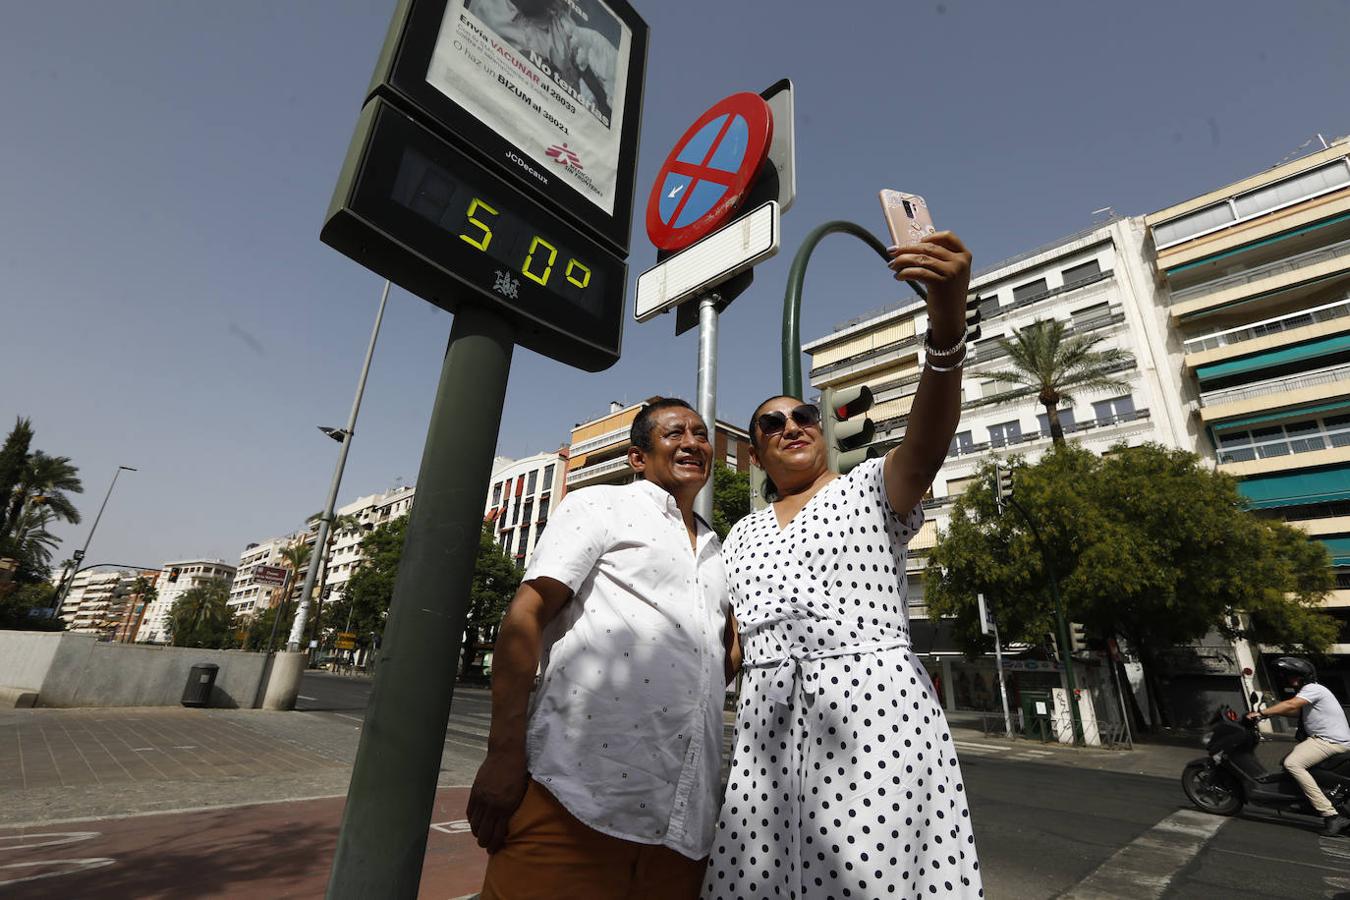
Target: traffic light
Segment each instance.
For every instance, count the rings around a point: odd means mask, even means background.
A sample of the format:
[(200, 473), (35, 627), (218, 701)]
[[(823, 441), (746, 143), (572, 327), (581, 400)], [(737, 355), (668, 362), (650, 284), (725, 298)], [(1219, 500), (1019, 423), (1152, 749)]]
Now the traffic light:
[(167, 581), (172, 584), (177, 581), (181, 573), (181, 567), (171, 567)]
[(969, 344), (979, 340), (982, 334), (980, 326), (982, 318), (980, 307), (984, 300), (977, 294), (967, 300), (966, 309), (966, 339)]
[(843, 475), (865, 460), (879, 455), (879, 449), (868, 446), (875, 436), (875, 425), (865, 414), (873, 404), (872, 392), (865, 384), (843, 389), (825, 389), (822, 393), (822, 430), (827, 449), (828, 464), (831, 469)]
[(1076, 654), (1088, 652), (1091, 649), (1088, 644), (1088, 640), (1085, 626), (1080, 623), (1075, 623), (1069, 622), (1071, 652)]
[(994, 473), (994, 496), (998, 513), (1002, 515), (1011, 502), (1013, 494), (1013, 473), (1010, 467), (995, 462)]

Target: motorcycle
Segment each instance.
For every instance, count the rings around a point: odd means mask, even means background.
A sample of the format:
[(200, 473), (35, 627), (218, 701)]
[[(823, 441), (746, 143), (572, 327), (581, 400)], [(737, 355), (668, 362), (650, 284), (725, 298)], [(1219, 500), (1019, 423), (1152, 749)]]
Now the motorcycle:
[[(1194, 760), (1185, 766), (1182, 776), (1182, 787), (1189, 800), (1199, 809), (1217, 815), (1232, 816), (1247, 806), (1282, 817), (1297, 816), (1317, 818), (1317, 814), (1297, 784), (1284, 770), (1266, 771), (1254, 753), (1262, 738), (1256, 724), (1225, 706), (1216, 714), (1212, 730), (1205, 737), (1206, 757)], [(1341, 815), (1350, 815), (1350, 756), (1348, 752), (1330, 758), (1309, 770)]]

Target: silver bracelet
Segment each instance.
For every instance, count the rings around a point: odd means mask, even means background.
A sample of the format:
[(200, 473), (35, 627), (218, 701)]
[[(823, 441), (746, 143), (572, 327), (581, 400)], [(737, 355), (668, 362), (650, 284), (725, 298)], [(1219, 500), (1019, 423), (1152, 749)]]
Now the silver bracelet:
[(934, 347), (931, 342), (931, 327), (926, 332), (923, 346), (927, 356), (940, 358), (954, 357), (966, 347), (966, 332), (963, 331), (959, 340), (950, 348), (941, 350)]
[[(932, 361), (931, 356), (925, 358), (925, 365), (932, 371), (936, 373), (949, 373), (961, 369), (964, 365), (967, 354), (963, 352), (959, 360), (949, 366), (941, 366), (937, 365)], [(960, 349), (964, 349), (964, 342)]]

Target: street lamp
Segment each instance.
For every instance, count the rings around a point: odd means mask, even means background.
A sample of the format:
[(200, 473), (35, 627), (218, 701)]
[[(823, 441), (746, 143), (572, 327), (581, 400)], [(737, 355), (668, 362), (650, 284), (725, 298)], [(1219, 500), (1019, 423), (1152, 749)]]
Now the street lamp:
[(62, 587), (58, 591), (53, 613), (57, 614), (63, 604), (73, 582), (73, 578), (80, 568), (80, 564), (85, 557), (95, 532), (121, 471), (125, 470), (134, 472), (138, 470), (134, 467), (119, 465), (90, 530), (82, 549), (73, 555), (73, 569), (68, 578), (64, 578)]
[(346, 427), (341, 429), (318, 426), (322, 432), (340, 443), (341, 447), (324, 509), (321, 515), (313, 553), (310, 559), (287, 646), (289, 652), (299, 651), (307, 621), (313, 592), (321, 558), (326, 555), (326, 543), (334, 515), (334, 509), (369, 370), (391, 286), (390, 282), (386, 280), (358, 382), (355, 396)]

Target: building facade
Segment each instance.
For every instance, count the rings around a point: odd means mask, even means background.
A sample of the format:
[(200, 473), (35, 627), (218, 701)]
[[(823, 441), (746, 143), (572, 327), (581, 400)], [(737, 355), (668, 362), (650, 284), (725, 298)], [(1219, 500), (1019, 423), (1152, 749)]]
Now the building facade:
[(409, 513), (415, 496), (415, 487), (401, 486), (385, 492), (362, 497), (335, 510), (339, 524), (345, 521), (350, 524), (331, 531), (329, 543), (330, 547), (324, 587), (331, 599), (340, 597), (363, 556), (360, 545), (366, 534), (374, 529)]
[(169, 614), (175, 601), (189, 590), (215, 580), (224, 580), (227, 584), (232, 583), (237, 568), (219, 559), (189, 559), (166, 562), (160, 571), (155, 583), (156, 595), (154, 600), (146, 606), (135, 640), (144, 643), (168, 643), (171, 639), (166, 628)]
[(248, 544), (241, 555), (230, 591), (229, 604), (236, 616), (250, 616), (275, 604), (279, 598), (280, 588), (270, 585), (259, 585), (253, 575), (258, 566), (286, 567), (281, 552), (296, 542), (299, 534), (292, 534)]
[[(928, 554), (950, 515), (951, 505), (974, 482), (980, 466), (991, 458), (1019, 454), (1033, 462), (1052, 445), (1047, 416), (1034, 391), (1013, 388), (981, 376), (1009, 365), (997, 341), (1036, 321), (1055, 319), (1067, 323), (1071, 333), (1102, 336), (1100, 349), (1118, 348), (1130, 356), (1114, 374), (1127, 386), (1104, 393), (1078, 392), (1058, 410), (1065, 436), (1099, 454), (1116, 445), (1152, 442), (1187, 448), (1192, 440), (1178, 391), (1180, 382), (1162, 351), (1166, 337), (1143, 218), (1120, 218), (1085, 230), (986, 268), (971, 278), (971, 299), (979, 298), (982, 338), (971, 346), (963, 374), (962, 415), (946, 461), (925, 500), (926, 523), (910, 542), (908, 565), (911, 629), (916, 651), (940, 681), (947, 708), (995, 709), (997, 694), (993, 660), (964, 660), (942, 622), (930, 621), (923, 600), (923, 580)], [(868, 414), (876, 426), (876, 443), (889, 447), (903, 438), (924, 361), (923, 340), (927, 328), (926, 305), (916, 298), (847, 322), (802, 348), (811, 356), (810, 383), (817, 390), (868, 385), (875, 401)], [(1057, 673), (1031, 665), (1012, 674), (1013, 689), (1037, 690), (1059, 686)]]
[(1336, 571), (1337, 588), (1326, 601), (1327, 611), (1342, 624), (1338, 641), (1332, 649), (1335, 666), (1320, 675), (1343, 703), (1350, 703), (1350, 139), (1342, 138), (1328, 147), (1146, 216), (1172, 334), (1169, 350), (1181, 375), (1189, 428), (1196, 434), (1196, 446), (1222, 471), (1235, 476), (1257, 515), (1281, 518), (1295, 524), (1326, 545)]
[(496, 458), (485, 506), (485, 521), (492, 523), (497, 543), (522, 568), (528, 565), (539, 538), (547, 523), (550, 509), (555, 507), (565, 493), (568, 456), (566, 448), (538, 454), (519, 460)]
[(129, 621), (142, 617), (146, 606), (144, 598), (136, 589), (138, 578), (144, 577), (149, 584), (153, 584), (159, 573), (153, 570), (102, 570), (84, 570), (73, 577), (69, 591), (59, 613), (69, 631), (94, 634), (108, 640), (128, 640)]

